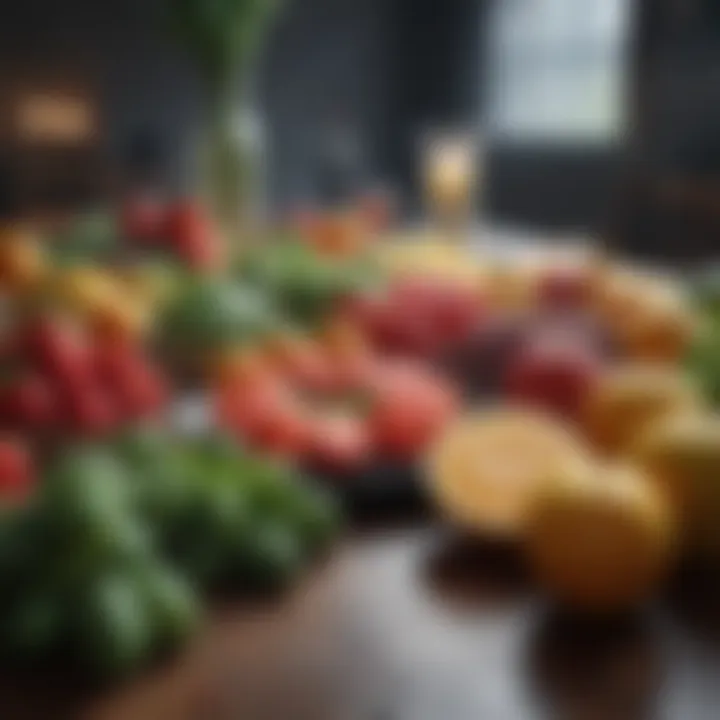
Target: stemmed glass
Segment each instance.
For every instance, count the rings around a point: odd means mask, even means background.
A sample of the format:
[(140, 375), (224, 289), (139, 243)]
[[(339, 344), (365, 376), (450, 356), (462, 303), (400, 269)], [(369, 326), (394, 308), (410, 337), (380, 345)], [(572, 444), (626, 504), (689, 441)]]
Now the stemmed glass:
[(431, 223), (443, 236), (457, 240), (467, 237), (474, 218), (477, 195), (480, 189), (481, 174), (480, 139), (478, 134), (462, 130), (442, 130), (426, 133), (422, 136), (420, 166), (425, 208)]

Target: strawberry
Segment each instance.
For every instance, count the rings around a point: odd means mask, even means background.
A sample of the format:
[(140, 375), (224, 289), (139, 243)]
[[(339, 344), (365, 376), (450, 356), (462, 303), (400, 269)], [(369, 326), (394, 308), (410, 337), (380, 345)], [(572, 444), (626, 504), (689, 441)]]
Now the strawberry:
[(38, 373), (31, 373), (21, 377), (11, 385), (5, 388), (0, 397), (0, 413), (4, 422), (10, 426), (32, 432), (49, 430), (55, 423), (58, 416), (58, 397), (55, 389), (50, 381)]
[(36, 368), (62, 384), (75, 386), (84, 384), (91, 375), (91, 351), (86, 336), (78, 326), (66, 319), (45, 317), (37, 319), (24, 329), (20, 343), (24, 357)]
[(160, 370), (143, 358), (128, 361), (119, 380), (117, 388), (118, 402), (128, 416), (134, 418), (149, 417), (160, 411), (165, 404), (168, 393), (166, 381)]
[(0, 500), (7, 500), (16, 501), (26, 498), (35, 486), (36, 480), (32, 459), (25, 445), (14, 439), (5, 438), (0, 441)]
[(143, 354), (140, 349), (127, 342), (109, 342), (100, 344), (95, 348), (94, 359), (94, 371), (98, 381), (115, 400), (118, 409), (124, 418), (131, 419), (151, 416), (158, 412), (164, 405), (167, 398), (168, 390), (164, 375)]
[(167, 239), (168, 246), (176, 252), (192, 269), (203, 271), (216, 269), (222, 264), (223, 256), (222, 242), (218, 232), (206, 211), (196, 202), (187, 200), (178, 202), (169, 209), (165, 225), (165, 235)]
[(73, 431), (84, 437), (103, 437), (117, 427), (119, 419), (118, 409), (113, 402), (111, 395), (94, 383), (74, 390), (67, 399), (69, 415), (70, 426)]

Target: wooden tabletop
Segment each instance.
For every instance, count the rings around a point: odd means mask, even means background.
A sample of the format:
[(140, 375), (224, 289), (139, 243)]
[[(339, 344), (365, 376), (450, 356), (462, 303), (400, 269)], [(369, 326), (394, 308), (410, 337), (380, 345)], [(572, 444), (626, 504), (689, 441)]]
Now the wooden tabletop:
[[(707, 596), (707, 588), (676, 604), (680, 609), (652, 608), (637, 616), (603, 623), (580, 621), (552, 610), (536, 597), (514, 549), (459, 540), (438, 527), (405, 527), (359, 533), (345, 541), (329, 560), (288, 597), (271, 603), (218, 608), (206, 631), (182, 656), (123, 688), (97, 698), (65, 703), (58, 688), (29, 690), (3, 683), (0, 716), (4, 720), (77, 718), (83, 720), (527, 720), (553, 717), (562, 720), (716, 720), (720, 715), (720, 602)], [(688, 602), (695, 623), (686, 622)]]

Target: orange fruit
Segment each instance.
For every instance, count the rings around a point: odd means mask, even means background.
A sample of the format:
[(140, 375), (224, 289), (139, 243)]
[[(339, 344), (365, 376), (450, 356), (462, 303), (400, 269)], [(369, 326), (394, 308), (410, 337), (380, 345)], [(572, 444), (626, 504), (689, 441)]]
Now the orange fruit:
[(24, 228), (13, 226), (0, 228), (0, 286), (14, 292), (18, 291), (23, 292), (35, 288), (45, 277), (47, 269), (47, 259), (43, 249), (35, 236)]
[(229, 347), (219, 351), (210, 363), (210, 374), (213, 380), (220, 386), (237, 383), (247, 383), (251, 384), (259, 378), (263, 378), (272, 372), (272, 366), (264, 349), (259, 347), (239, 346), (235, 347)]
[(465, 528), (491, 535), (511, 538), (522, 534), (527, 503), (538, 483), (551, 473), (564, 465), (584, 462), (586, 455), (581, 443), (563, 424), (542, 414), (523, 409), (497, 408), (462, 416), (450, 425), (430, 453), (427, 466), (431, 490), (442, 510), (453, 520)]
[(646, 475), (631, 466), (585, 464), (566, 467), (548, 477), (539, 487), (529, 506), (527, 517), (526, 549), (530, 564), (542, 586), (561, 603), (580, 610), (595, 612), (613, 612), (629, 609), (644, 600), (656, 589), (669, 567), (674, 555), (676, 530), (673, 515), (664, 495)]
[(589, 392), (582, 412), (586, 430), (591, 441), (600, 450), (611, 455), (626, 453), (640, 434), (655, 421), (670, 414), (683, 414), (695, 411), (701, 404), (700, 397), (688, 379), (677, 369), (669, 366), (652, 363), (629, 363), (614, 367), (601, 375)]
[(717, 555), (720, 551), (720, 414), (698, 414), (692, 415), (672, 416), (654, 424), (639, 440), (635, 448), (635, 458), (671, 500), (680, 516), (685, 542), (693, 552)]
[(630, 358), (637, 360), (675, 362), (681, 359), (695, 333), (695, 319), (685, 295), (681, 289), (666, 278), (623, 269), (608, 276), (598, 287), (595, 299), (595, 309), (622, 351)]

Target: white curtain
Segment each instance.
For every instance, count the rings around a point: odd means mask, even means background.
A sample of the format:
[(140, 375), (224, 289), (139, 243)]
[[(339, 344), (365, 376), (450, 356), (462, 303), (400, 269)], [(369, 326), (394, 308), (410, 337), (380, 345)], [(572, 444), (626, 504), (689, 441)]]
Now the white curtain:
[(606, 142), (622, 131), (624, 84), (626, 72), (626, 46), (633, 2), (629, 0), (493, 0), (488, 25), (489, 68), (486, 125), (491, 136), (505, 140), (559, 142), (567, 141)]

